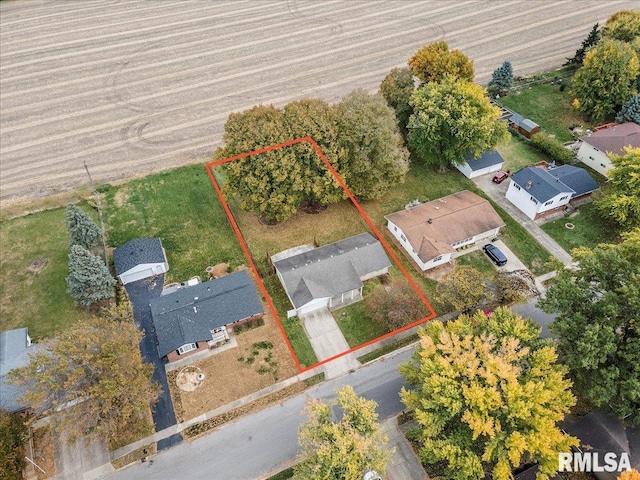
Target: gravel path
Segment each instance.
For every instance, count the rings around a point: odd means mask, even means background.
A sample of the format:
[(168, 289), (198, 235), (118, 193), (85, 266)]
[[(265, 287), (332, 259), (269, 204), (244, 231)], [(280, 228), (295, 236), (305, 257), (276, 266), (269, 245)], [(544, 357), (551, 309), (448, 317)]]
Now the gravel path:
[(175, 1), (149, 2), (141, 0), (61, 2), (44, 0), (0, 2), (0, 201), (12, 203), (65, 191), (88, 183), (82, 161), (86, 161), (96, 182), (106, 182), (191, 162), (205, 162), (220, 143), (227, 114), (261, 103), (280, 105), (309, 95), (334, 102), (356, 87), (374, 91), (391, 68), (402, 65), (421, 45), (443, 38), (475, 61), (478, 82), (486, 82), (492, 71), (506, 59), (513, 63), (515, 74), (526, 74), (557, 66), (577, 48), (595, 22), (603, 22), (612, 12), (635, 6), (633, 1), (393, 1)]

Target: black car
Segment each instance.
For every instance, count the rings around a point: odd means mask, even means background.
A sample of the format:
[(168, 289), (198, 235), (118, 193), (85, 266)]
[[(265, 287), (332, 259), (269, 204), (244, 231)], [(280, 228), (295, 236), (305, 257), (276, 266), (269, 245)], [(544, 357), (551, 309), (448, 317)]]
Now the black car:
[(483, 250), (495, 265), (500, 266), (507, 264), (507, 259), (505, 255), (498, 248), (491, 244), (486, 244), (483, 248)]

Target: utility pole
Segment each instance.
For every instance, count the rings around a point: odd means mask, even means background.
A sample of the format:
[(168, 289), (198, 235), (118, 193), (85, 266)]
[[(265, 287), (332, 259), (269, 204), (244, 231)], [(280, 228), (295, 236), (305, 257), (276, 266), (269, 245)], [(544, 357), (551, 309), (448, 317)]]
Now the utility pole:
[(109, 265), (108, 263), (107, 246), (106, 242), (105, 229), (103, 220), (99, 194), (96, 189), (85, 160), (84, 159), (83, 163), (91, 184), (91, 186), (93, 189), (96, 200), (96, 204), (99, 216), (101, 227), (102, 238), (104, 255), (105, 265)]

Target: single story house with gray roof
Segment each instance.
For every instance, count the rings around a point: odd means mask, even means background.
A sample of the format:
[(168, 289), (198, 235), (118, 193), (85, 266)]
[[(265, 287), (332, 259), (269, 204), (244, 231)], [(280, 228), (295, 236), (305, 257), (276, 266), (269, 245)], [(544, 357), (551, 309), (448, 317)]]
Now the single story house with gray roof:
[(150, 306), (157, 339), (157, 349), (160, 357), (170, 362), (183, 358), (185, 355), (208, 349), (213, 346), (228, 339), (227, 326), (261, 318), (265, 312), (249, 274), (242, 270), (231, 274), (202, 283), (185, 287), (151, 300)]
[(380, 242), (367, 232), (346, 239), (317, 248), (310, 245), (295, 248), (281, 252), (271, 257), (272, 263), (294, 309), (288, 312), (289, 317), (303, 315), (321, 308), (335, 309), (362, 298), (363, 281), (386, 274), (391, 264)]
[(559, 167), (551, 169), (536, 167), (525, 167), (512, 175), (506, 194), (506, 198), (523, 212), (529, 218), (534, 220), (564, 209), (572, 200), (583, 199), (599, 188), (597, 183), (585, 169), (568, 165), (564, 165)]
[(640, 125), (633, 122), (627, 122), (620, 124), (612, 123), (598, 127), (584, 136), (580, 137), (580, 146), (576, 155), (578, 159), (604, 176), (608, 176), (608, 172), (614, 167), (608, 154), (624, 155), (624, 148), (629, 147), (640, 148)]
[(473, 178), (490, 173), (496, 172), (501, 170), (504, 163), (504, 160), (496, 150), (488, 150), (483, 152), (479, 158), (473, 159), (472, 154), (468, 153), (465, 157), (465, 162), (459, 165), (455, 167), (468, 178)]
[(115, 249), (113, 255), (116, 273), (123, 285), (167, 272), (169, 268), (165, 251), (159, 238), (146, 238), (142, 239), (134, 239)]
[(28, 406), (23, 403), (21, 399), (27, 388), (9, 383), (8, 374), (11, 370), (27, 366), (30, 361), (30, 355), (44, 350), (43, 346), (36, 344), (32, 344), (26, 327), (7, 331), (0, 333), (0, 409), (13, 413), (25, 410)]

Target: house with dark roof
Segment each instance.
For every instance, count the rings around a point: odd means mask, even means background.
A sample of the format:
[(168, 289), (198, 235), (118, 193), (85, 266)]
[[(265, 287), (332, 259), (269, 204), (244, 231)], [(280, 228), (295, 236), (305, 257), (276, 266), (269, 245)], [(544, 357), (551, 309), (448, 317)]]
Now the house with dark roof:
[(263, 316), (264, 310), (253, 283), (247, 272), (243, 270), (222, 277), (196, 284), (190, 283), (181, 288), (151, 300), (150, 306), (157, 340), (157, 349), (160, 357), (170, 362), (178, 360), (199, 351), (207, 350), (229, 339), (227, 327), (258, 319)]
[(418, 205), (410, 204), (402, 211), (385, 216), (389, 231), (418, 266), (420, 270), (425, 271), (450, 261), (458, 255), (459, 249), (481, 240), (495, 236), (505, 224), (488, 201), (469, 191), (465, 190), (433, 201)]
[(536, 123), (529, 119), (525, 118), (521, 114), (514, 113), (508, 120), (508, 126), (528, 138), (531, 138), (531, 136), (540, 131), (541, 127)]
[(534, 220), (565, 209), (569, 203), (584, 202), (599, 186), (587, 171), (581, 168), (569, 165), (564, 165), (556, 168), (550, 169), (538, 167), (525, 167), (512, 175), (506, 194), (506, 198), (524, 213), (529, 218)]
[(271, 261), (293, 307), (288, 313), (289, 317), (300, 316), (322, 308), (337, 309), (362, 298), (363, 281), (386, 274), (391, 264), (380, 242), (367, 232), (317, 248), (312, 245), (304, 245), (281, 252), (271, 257)]
[(501, 170), (504, 163), (504, 160), (498, 152), (494, 150), (489, 151), (484, 151), (480, 157), (475, 160), (470, 152), (465, 157), (465, 162), (455, 167), (464, 174), (468, 178), (473, 178), (490, 173), (496, 172)]
[(11, 370), (27, 366), (30, 361), (30, 355), (45, 350), (41, 345), (32, 344), (28, 332), (28, 328), (20, 328), (0, 333), (0, 409), (13, 413), (25, 410), (28, 406), (23, 403), (21, 399), (26, 390), (26, 387), (13, 384), (9, 382), (8, 374)]
[(165, 251), (159, 238), (145, 238), (141, 239), (134, 239), (115, 249), (113, 255), (116, 273), (122, 284), (125, 284), (147, 278), (167, 272), (169, 268)]
[(622, 124), (608, 124), (597, 128), (592, 132), (580, 138), (581, 143), (577, 153), (578, 159), (604, 176), (608, 176), (608, 172), (613, 166), (608, 154), (624, 155), (624, 147), (632, 146), (630, 147), (640, 148), (640, 125), (633, 122), (627, 122)]

